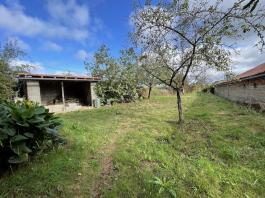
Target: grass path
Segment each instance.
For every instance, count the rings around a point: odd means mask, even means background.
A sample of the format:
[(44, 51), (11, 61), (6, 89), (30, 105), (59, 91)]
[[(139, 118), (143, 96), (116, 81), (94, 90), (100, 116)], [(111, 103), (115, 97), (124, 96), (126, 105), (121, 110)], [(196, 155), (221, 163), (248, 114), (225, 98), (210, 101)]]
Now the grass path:
[(115, 152), (117, 139), (122, 137), (127, 130), (128, 125), (127, 125), (122, 124), (116, 131), (116, 133), (111, 136), (107, 144), (98, 149), (98, 153), (102, 154), (103, 155), (99, 161), (99, 173), (98, 178), (94, 180), (92, 185), (91, 192), (91, 197), (96, 198), (101, 197), (102, 195), (102, 189), (110, 188), (111, 186), (111, 179), (114, 169), (115, 169), (113, 161), (113, 156), (112, 156)]
[(0, 179), (0, 197), (114, 197), (216, 197), (265, 197), (265, 116), (212, 95), (202, 94), (191, 94), (184, 97), (185, 124), (181, 126), (176, 125), (177, 114), (175, 97), (167, 96), (153, 97), (152, 101), (145, 101), (86, 111), (74, 112), (60, 115), (65, 125), (62, 134), (70, 141), (67, 145), (39, 155), (28, 165), (18, 170), (14, 175)]

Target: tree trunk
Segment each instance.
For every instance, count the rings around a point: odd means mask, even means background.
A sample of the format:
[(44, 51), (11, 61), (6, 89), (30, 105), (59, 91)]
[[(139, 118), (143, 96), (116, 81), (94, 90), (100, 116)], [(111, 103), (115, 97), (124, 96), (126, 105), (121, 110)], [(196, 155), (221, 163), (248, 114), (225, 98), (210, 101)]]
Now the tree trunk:
[(149, 86), (148, 97), (148, 99), (150, 99), (152, 88), (152, 84), (150, 82)]
[(178, 88), (177, 91), (177, 98), (178, 112), (179, 117), (178, 118), (178, 123), (180, 124), (184, 122), (184, 116), (182, 110), (182, 102), (181, 93), (181, 89)]

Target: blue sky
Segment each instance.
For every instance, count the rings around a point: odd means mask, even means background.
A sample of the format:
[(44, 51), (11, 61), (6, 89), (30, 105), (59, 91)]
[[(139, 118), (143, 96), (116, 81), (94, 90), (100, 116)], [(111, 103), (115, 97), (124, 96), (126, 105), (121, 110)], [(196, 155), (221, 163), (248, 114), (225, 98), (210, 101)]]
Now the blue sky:
[(17, 40), (20, 47), (27, 52), (27, 56), (19, 60), (17, 64), (24, 63), (30, 63), (39, 67), (35, 72), (50, 73), (59, 73), (65, 71), (70, 71), (76, 73), (84, 73), (84, 67), (83, 61), (90, 58), (100, 45), (105, 44), (111, 48), (111, 52), (114, 56), (118, 55), (120, 49), (129, 46), (128, 32), (130, 31), (129, 16), (133, 9), (132, 1), (128, 0), (49, 0), (7, 0), (0, 3), (0, 32), (1, 44), (7, 39)]
[[(17, 40), (20, 47), (27, 52), (27, 56), (15, 61), (14, 64), (30, 64), (36, 66), (35, 73), (61, 73), (69, 71), (73, 73), (81, 74), (85, 74), (84, 64), (83, 63), (85, 59), (90, 60), (93, 54), (102, 44), (106, 44), (111, 50), (112, 55), (117, 56), (121, 48), (125, 48), (130, 46), (128, 35), (130, 28), (129, 17), (133, 10), (133, 0), (0, 0), (0, 40), (2, 44), (6, 39)], [(259, 64), (265, 62), (265, 54), (258, 51), (253, 45), (257, 39), (256, 35), (252, 34), (247, 36), (245, 40), (240, 42), (238, 46), (239, 54), (232, 54), (232, 67), (234, 72), (238, 73), (242, 72)], [(220, 79), (223, 74), (211, 70), (210, 75), (212, 79)], [(229, 6), (234, 0), (224, 1), (225, 6)], [(260, 0), (261, 5), (265, 6), (265, 0)]]

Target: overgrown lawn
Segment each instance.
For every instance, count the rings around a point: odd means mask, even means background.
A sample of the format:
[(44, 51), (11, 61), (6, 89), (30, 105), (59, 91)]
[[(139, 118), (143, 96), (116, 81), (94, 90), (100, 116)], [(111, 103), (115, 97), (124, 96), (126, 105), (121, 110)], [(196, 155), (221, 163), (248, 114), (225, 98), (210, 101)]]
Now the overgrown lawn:
[(261, 114), (212, 95), (197, 93), (184, 96), (185, 123), (181, 126), (177, 125), (176, 98), (172, 96), (157, 96), (149, 101), (144, 101), (128, 104), (123, 104), (112, 107), (105, 107), (88, 111), (75, 112), (60, 115), (64, 122), (65, 127), (62, 133), (68, 140), (68, 145), (40, 155), (25, 167), (21, 168), (12, 175), (0, 180), (0, 197), (89, 197), (93, 185), (99, 178), (100, 167), (99, 162), (104, 153), (97, 152), (103, 147), (107, 147), (112, 137), (118, 133), (115, 150), (112, 154), (114, 169), (111, 175), (111, 184), (102, 190), (103, 196), (108, 197), (239, 197), (264, 197), (265, 193), (265, 117)]

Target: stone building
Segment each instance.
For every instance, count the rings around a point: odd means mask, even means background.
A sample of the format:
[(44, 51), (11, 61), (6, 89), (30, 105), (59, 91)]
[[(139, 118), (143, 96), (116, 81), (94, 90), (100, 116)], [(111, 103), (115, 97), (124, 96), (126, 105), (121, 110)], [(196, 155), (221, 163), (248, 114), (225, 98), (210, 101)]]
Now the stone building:
[(36, 74), (21, 74), (17, 76), (18, 82), (19, 87), (18, 92), (19, 97), (25, 98), (31, 100), (47, 107), (53, 112), (70, 111), (79, 109), (85, 106), (94, 106), (96, 103), (97, 97), (95, 93), (94, 88), (96, 84), (100, 79), (95, 77), (75, 76), (52, 75)]
[(265, 63), (262, 64), (239, 75), (233, 80), (220, 82), (216, 84), (215, 83), (215, 88), (214, 90), (215, 94), (219, 96), (227, 99), (233, 101), (248, 105), (265, 112)]

